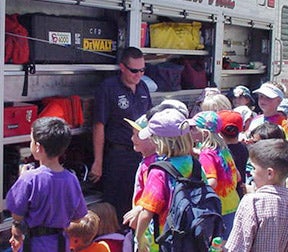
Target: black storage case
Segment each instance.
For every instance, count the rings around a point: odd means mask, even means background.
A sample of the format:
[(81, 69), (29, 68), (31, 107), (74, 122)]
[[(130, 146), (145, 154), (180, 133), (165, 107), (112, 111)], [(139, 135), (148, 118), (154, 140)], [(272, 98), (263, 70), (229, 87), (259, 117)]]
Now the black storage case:
[(58, 16), (35, 13), (36, 14), (25, 14), (20, 17), (20, 22), (29, 30), (29, 36), (33, 39), (29, 39), (30, 49), (30, 58), (31, 62), (40, 63), (70, 63), (111, 64), (116, 63), (117, 42), (118, 34), (118, 29), (115, 23), (107, 21), (103, 21), (87, 18), (64, 16)]

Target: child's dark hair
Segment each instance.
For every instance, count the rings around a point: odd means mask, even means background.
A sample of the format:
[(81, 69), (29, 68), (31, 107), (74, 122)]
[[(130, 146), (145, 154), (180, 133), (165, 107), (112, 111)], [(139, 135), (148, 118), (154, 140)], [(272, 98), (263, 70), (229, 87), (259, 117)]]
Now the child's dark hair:
[(285, 139), (285, 134), (283, 130), (281, 129), (279, 125), (266, 121), (254, 129), (253, 129), (250, 134), (251, 137), (256, 137), (254, 136), (258, 135), (260, 139), (270, 139), (274, 138), (281, 139)]
[(288, 141), (281, 139), (266, 139), (264, 140), (260, 140), (254, 144), (249, 147), (249, 156), (252, 162), (258, 164), (261, 168), (266, 169), (270, 167), (278, 171), (281, 179), (285, 179), (288, 175)]
[(64, 120), (57, 117), (43, 117), (37, 119), (32, 125), (32, 135), (35, 142), (37, 142), (43, 146), (48, 157), (54, 157), (61, 156), (65, 151), (69, 145), (71, 140), (71, 133), (70, 129), (68, 125)]
[(122, 53), (120, 61), (121, 63), (128, 64), (129, 58), (137, 59), (142, 58), (143, 58), (143, 54), (141, 50), (135, 47), (128, 47), (124, 49)]
[(227, 138), (232, 139), (238, 137), (239, 133), (238, 127), (237, 127), (233, 125), (230, 125), (226, 126), (222, 131), (221, 129), (221, 134)]

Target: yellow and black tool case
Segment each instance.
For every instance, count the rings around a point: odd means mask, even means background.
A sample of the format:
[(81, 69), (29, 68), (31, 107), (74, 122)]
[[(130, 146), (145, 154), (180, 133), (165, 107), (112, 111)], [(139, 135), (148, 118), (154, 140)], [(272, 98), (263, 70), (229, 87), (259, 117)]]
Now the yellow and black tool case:
[(90, 64), (98, 63), (105, 64), (110, 63), (116, 63), (118, 28), (114, 22), (83, 17), (49, 15), (38, 13), (30, 14), (21, 15), (20, 21), (27, 29), (29, 33), (30, 57), (30, 61), (36, 63), (92, 63)]

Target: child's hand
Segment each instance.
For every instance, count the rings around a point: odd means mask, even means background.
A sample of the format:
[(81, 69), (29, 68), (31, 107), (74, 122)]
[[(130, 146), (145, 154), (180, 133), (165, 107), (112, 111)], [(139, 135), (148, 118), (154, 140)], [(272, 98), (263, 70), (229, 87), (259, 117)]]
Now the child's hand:
[(20, 175), (25, 172), (27, 171), (35, 168), (35, 164), (31, 163), (27, 163), (29, 164), (20, 164), (19, 167), (19, 175)]
[(136, 229), (136, 227), (138, 219), (139, 214), (143, 208), (140, 206), (136, 206), (133, 208), (123, 216), (123, 224), (127, 224), (127, 222), (132, 229)]

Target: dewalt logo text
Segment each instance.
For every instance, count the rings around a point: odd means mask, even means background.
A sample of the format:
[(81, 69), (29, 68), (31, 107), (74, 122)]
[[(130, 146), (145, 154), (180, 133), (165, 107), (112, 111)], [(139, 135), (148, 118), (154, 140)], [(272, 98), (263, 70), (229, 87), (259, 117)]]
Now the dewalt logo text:
[(99, 51), (112, 52), (112, 40), (106, 39), (90, 39), (84, 38), (83, 41), (83, 48), (84, 50), (95, 51)]

